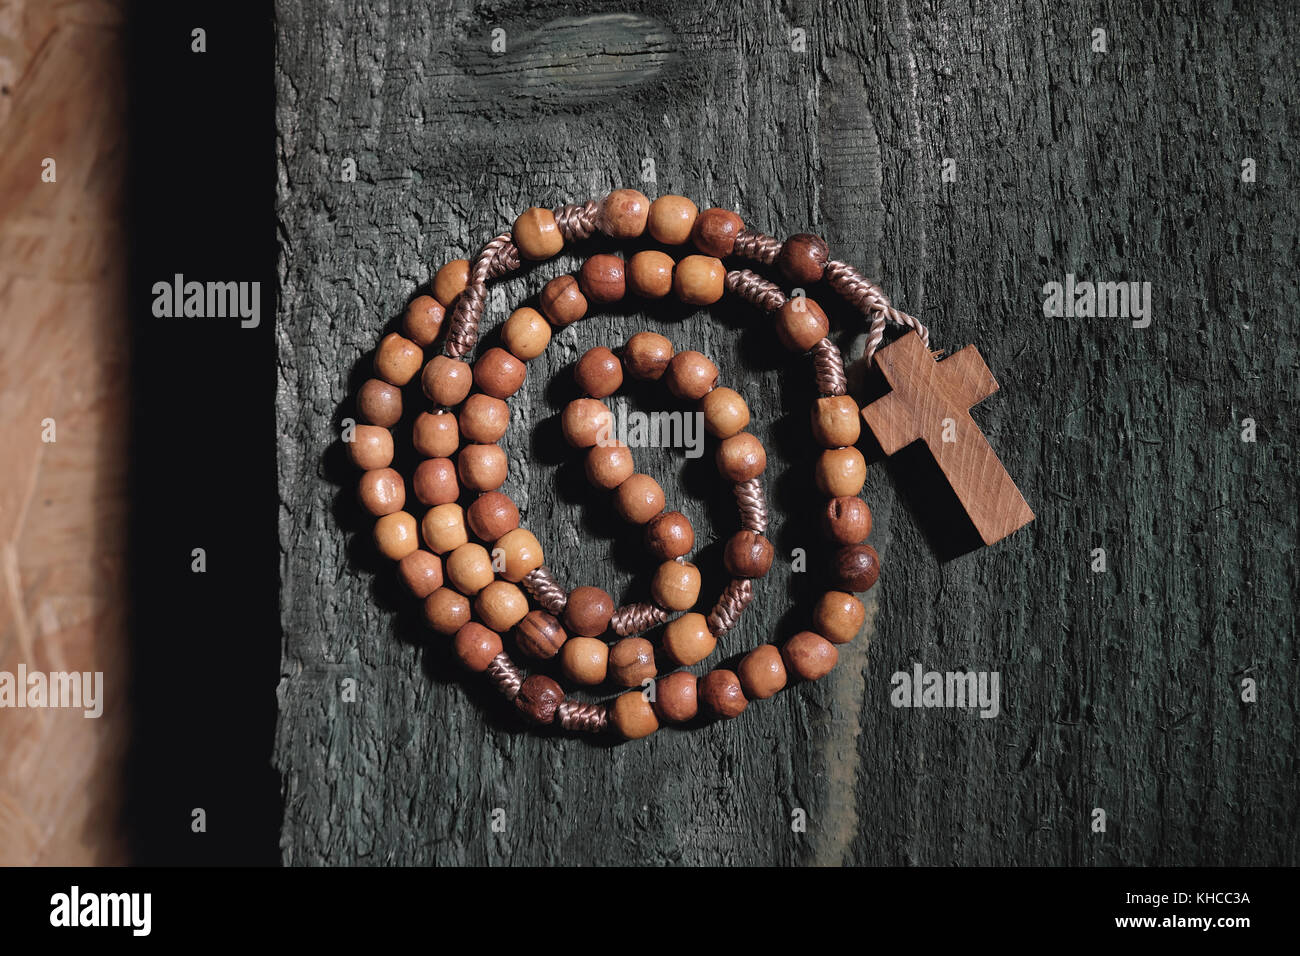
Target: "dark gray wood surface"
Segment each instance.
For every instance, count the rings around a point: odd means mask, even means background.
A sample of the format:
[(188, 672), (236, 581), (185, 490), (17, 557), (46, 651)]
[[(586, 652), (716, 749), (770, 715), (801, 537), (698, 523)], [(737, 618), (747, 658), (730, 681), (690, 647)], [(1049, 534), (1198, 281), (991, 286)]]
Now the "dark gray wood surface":
[[(279, 421), (284, 652), (276, 762), (284, 777), (283, 859), (287, 863), (1293, 864), (1297, 862), (1296, 439), (1297, 384), (1296, 15), (1293, 5), (1048, 3), (1001, 6), (955, 3), (645, 3), (637, 14), (586, 3), (301, 3), (277, 3), (281, 260)], [(869, 627), (827, 679), (752, 705), (742, 718), (613, 747), (528, 732), (479, 679), (463, 676), (374, 553), (336, 437), (376, 340), (444, 260), (471, 254), (526, 207), (595, 198), (621, 184), (735, 208), (769, 234), (813, 230), (931, 326), (938, 348), (978, 345), (1003, 389), (973, 412), (1039, 518), (994, 548), (941, 561), (922, 529), (929, 505), (912, 501), (917, 465), (871, 466), (866, 489), (884, 572), (869, 601)], [(807, 359), (787, 356), (758, 315), (730, 305), (682, 318), (628, 311), (590, 319), (558, 335), (513, 404), (508, 485), (564, 582), (599, 584), (625, 600), (645, 594), (648, 568), (635, 539), (587, 487), (559, 437), (555, 417), (570, 394), (566, 370), (582, 351), (649, 326), (712, 356), (749, 400), (767, 448), (777, 554), (812, 548)], [(707, 586), (718, 579), (718, 547), (737, 520), (710, 464), (663, 452), (638, 457), (699, 529)], [(990, 669), (1001, 673), (1002, 714), (891, 708), (890, 676), (918, 662), (931, 670)], [(804, 627), (817, 581), (780, 561), (717, 659)], [(1151, 282), (1153, 322), (1043, 316), (1044, 285), (1066, 278)], [(507, 282), (488, 325), (576, 260), (566, 258)], [(839, 311), (836, 336), (848, 355), (861, 354), (861, 325)], [(1257, 681), (1258, 701), (1241, 701), (1243, 677)], [(1092, 549), (1105, 548), (1107, 572), (1092, 572)], [(1257, 442), (1241, 441), (1243, 418), (1257, 422)], [(644, 157), (655, 160), (656, 182), (640, 182)], [(503, 28), (507, 53), (490, 51), (493, 29)], [(344, 679), (357, 680), (356, 702), (340, 699)], [(1245, 157), (1256, 161), (1256, 182), (1241, 181)], [(1094, 807), (1106, 811), (1106, 832), (1092, 831)], [(792, 832), (794, 810), (807, 812), (807, 832)], [(1093, 52), (1095, 28), (1105, 29), (1107, 53)], [(357, 182), (342, 182), (346, 159), (357, 161)]]

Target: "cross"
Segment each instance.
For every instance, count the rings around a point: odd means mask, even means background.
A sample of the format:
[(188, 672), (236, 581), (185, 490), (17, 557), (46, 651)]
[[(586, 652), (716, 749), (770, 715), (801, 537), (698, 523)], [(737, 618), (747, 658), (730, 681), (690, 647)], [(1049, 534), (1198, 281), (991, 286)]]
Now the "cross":
[(936, 363), (917, 334), (912, 331), (877, 353), (875, 359), (892, 392), (862, 409), (862, 416), (888, 456), (919, 440), (923, 440), (986, 545), (992, 544), (1033, 520), (1035, 516), (969, 413), (969, 409), (1000, 388), (973, 344), (944, 360)]

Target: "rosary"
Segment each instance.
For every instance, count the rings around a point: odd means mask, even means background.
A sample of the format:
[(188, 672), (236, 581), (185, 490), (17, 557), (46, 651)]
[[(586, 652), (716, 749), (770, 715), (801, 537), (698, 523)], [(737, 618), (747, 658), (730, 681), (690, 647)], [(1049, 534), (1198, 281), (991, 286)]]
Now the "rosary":
[[(431, 292), (410, 302), (399, 331), (384, 336), (374, 356), (374, 376), (360, 387), (349, 455), (361, 472), (358, 498), (375, 519), (374, 539), (434, 631), (448, 636), (463, 667), (486, 677), (534, 725), (637, 739), (700, 714), (734, 719), (754, 700), (771, 698), (793, 678), (817, 681), (837, 664), (838, 646), (854, 639), (865, 622), (865, 608), (857, 596), (877, 583), (880, 558), (868, 543), (872, 513), (861, 498), (867, 463), (855, 446), (864, 420), (887, 455), (923, 440), (986, 545), (1032, 521), (1032, 512), (968, 412), (999, 387), (973, 345), (937, 362), (924, 324), (893, 307), (880, 289), (843, 261), (830, 259), (826, 241), (806, 233), (780, 240), (746, 228), (738, 214), (670, 194), (651, 201), (638, 191), (619, 188), (602, 201), (527, 210), (472, 261), (458, 259), (437, 270)], [(689, 307), (710, 307), (728, 292), (773, 318), (777, 337), (793, 354), (810, 354), (817, 395), (811, 411), (816, 487), (827, 499), (820, 523), (833, 551), (829, 586), (812, 611), (811, 628), (747, 652), (734, 671), (717, 668), (699, 677), (684, 668), (659, 676), (655, 645), (640, 635), (662, 624), (661, 656), (679, 669), (707, 660), (721, 636), (735, 627), (773, 561), (762, 476), (767, 466), (764, 446), (747, 428), (751, 415), (742, 395), (720, 383), (718, 367), (699, 351), (679, 351), (661, 334), (639, 331), (617, 351), (600, 347), (585, 352), (573, 371), (581, 396), (564, 407), (560, 424), (567, 443), (585, 454), (585, 474), (593, 487), (611, 493), (619, 517), (644, 529), (644, 547), (657, 562), (647, 601), (616, 607), (609, 593), (589, 585), (566, 589), (545, 564), (543, 548), (502, 488), (508, 460), (498, 443), (508, 428), (510, 399), (524, 384), (528, 362), (542, 354), (554, 333), (630, 295), (649, 301), (672, 296)], [(627, 378), (661, 383), (676, 399), (694, 403), (716, 445), (716, 469), (735, 495), (741, 528), (726, 541), (722, 560), (730, 579), (707, 615), (694, 611), (700, 597), (701, 573), (689, 560), (696, 538), (688, 518), (667, 508), (664, 492), (652, 476), (637, 472), (631, 448), (619, 438), (607, 400)], [(658, 245), (628, 257), (594, 253), (577, 272), (546, 282), (534, 307), (513, 310), (501, 328), (501, 344), (466, 362), (478, 339), (490, 281), (519, 270), (523, 260), (544, 261), (597, 233), (622, 241), (648, 236)], [(822, 282), (869, 320), (864, 359), (882, 371), (890, 393), (861, 409), (848, 394), (844, 366), (823, 309), (801, 290)], [(410, 493), (425, 510), (417, 522), (402, 475), (393, 468), (393, 428), (402, 418), (402, 388), (417, 377), (432, 407), (413, 420), (412, 443), (422, 459), (410, 478)], [(504, 633), (522, 654), (540, 661), (558, 659), (559, 671), (571, 684), (591, 688), (611, 683), (626, 689), (605, 704), (569, 698), (557, 680), (540, 673), (525, 677), (504, 648)], [(727, 270), (723, 258), (776, 270), (794, 285), (794, 296), (749, 268)], [(903, 328), (906, 334), (882, 349), (887, 323)], [(676, 259), (662, 249), (689, 245), (697, 252)], [(441, 336), (441, 353), (424, 358)]]

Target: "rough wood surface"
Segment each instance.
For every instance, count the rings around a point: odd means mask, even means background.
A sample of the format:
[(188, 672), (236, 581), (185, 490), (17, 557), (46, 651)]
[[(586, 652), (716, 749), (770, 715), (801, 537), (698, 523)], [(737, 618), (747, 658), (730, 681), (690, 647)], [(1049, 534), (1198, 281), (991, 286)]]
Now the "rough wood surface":
[[(1290, 5), (1046, 3), (643, 4), (640, 13), (606, 13), (586, 3), (298, 3), (277, 3), (281, 262), (279, 419), (284, 652), (276, 762), (285, 779), (285, 863), (592, 863), (1177, 864), (1297, 863), (1296, 614), (1296, 193), (1295, 8)], [(373, 553), (336, 437), (371, 347), (443, 260), (472, 253), (525, 207), (592, 198), (626, 184), (734, 208), (773, 235), (813, 230), (931, 327), (935, 348), (977, 344), (1002, 388), (973, 413), (1039, 518), (995, 547), (940, 563), (905, 463), (870, 468), (866, 491), (884, 572), (868, 603), (868, 626), (829, 678), (753, 705), (740, 719), (615, 747), (532, 734), (480, 682), (461, 675)], [(559, 335), (514, 403), (508, 484), (562, 579), (640, 598), (649, 570), (634, 539), (586, 489), (579, 465), (557, 449), (556, 413), (569, 394), (562, 373), (582, 351), (648, 325), (712, 356), (749, 399), (768, 454), (777, 553), (813, 548), (807, 426), (810, 374), (749, 311), (725, 308), (675, 319), (625, 312), (582, 322)], [(662, 452), (645, 463), (703, 534), (707, 588), (721, 578), (717, 551), (736, 518), (708, 463)], [(918, 664), (936, 670), (999, 671), (1002, 713), (987, 720), (967, 710), (892, 708), (890, 676)], [(721, 659), (806, 625), (817, 570), (796, 575), (781, 561), (718, 653)], [(1151, 282), (1154, 321), (1139, 330), (1126, 318), (1045, 318), (1043, 287), (1066, 278)], [(572, 259), (504, 284), (491, 323)], [(839, 342), (857, 356), (862, 328), (835, 312)], [(1257, 680), (1258, 701), (1242, 702), (1242, 679)], [(1243, 418), (1257, 422), (1257, 442), (1242, 442)], [(341, 699), (343, 679), (357, 680), (356, 702)], [(1256, 161), (1257, 181), (1241, 181), (1245, 157)], [(791, 829), (794, 810), (806, 811), (807, 832)], [(658, 180), (639, 182), (647, 156)], [(490, 49), (499, 27), (508, 51)]]

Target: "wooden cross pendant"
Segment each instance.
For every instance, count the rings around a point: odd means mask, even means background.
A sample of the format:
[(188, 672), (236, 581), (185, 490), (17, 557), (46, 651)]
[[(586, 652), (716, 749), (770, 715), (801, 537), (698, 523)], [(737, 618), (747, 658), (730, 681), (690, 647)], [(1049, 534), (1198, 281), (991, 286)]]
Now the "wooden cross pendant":
[(1033, 520), (1035, 516), (970, 415), (968, 409), (1000, 388), (973, 344), (944, 360), (936, 363), (916, 333), (910, 332), (875, 354), (875, 360), (892, 392), (862, 409), (863, 418), (888, 456), (918, 440), (923, 440), (985, 544), (989, 546)]

